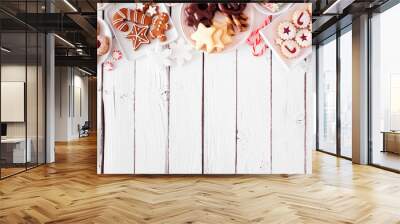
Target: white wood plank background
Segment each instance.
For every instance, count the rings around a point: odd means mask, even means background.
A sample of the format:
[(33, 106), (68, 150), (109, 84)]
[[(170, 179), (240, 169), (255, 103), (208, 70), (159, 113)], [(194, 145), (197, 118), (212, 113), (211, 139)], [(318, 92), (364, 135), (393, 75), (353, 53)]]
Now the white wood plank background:
[[(104, 130), (104, 147), (100, 144), (98, 156), (105, 156), (98, 159), (98, 173), (104, 168), (104, 173), (158, 174), (251, 174), (288, 173), (311, 173), (311, 155), (313, 123), (311, 110), (313, 97), (312, 92), (313, 79), (300, 67), (287, 71), (269, 51), (263, 57), (252, 57), (249, 46), (243, 45), (237, 50), (222, 54), (209, 55), (196, 52), (191, 62), (181, 67), (173, 66), (160, 72), (153, 71), (145, 57), (134, 62), (118, 61), (113, 71), (104, 71), (99, 67), (98, 76), (99, 94), (98, 100), (104, 102), (104, 125), (101, 119), (102, 102), (98, 103), (99, 130)], [(178, 17), (177, 7), (172, 8), (172, 17), (175, 25)]]
[[(196, 51), (191, 61), (184, 66), (173, 66), (170, 70), (170, 85), (169, 142), (169, 173), (174, 174), (202, 174), (202, 118), (203, 76), (202, 67), (203, 69), (202, 53)], [(178, 10), (172, 10), (172, 16), (174, 21), (178, 21), (179, 15)], [(180, 36), (182, 30), (178, 29)]]
[(142, 174), (159, 174), (168, 173), (168, 130), (169, 102), (168, 98), (169, 92), (169, 77), (168, 68), (161, 71), (155, 71), (150, 62), (145, 58), (136, 61), (136, 63), (135, 114), (135, 173)]
[[(99, 174), (103, 173), (103, 160), (104, 156), (103, 155), (104, 149), (103, 145), (104, 145), (103, 131), (104, 127), (103, 122), (103, 94), (102, 96), (103, 89), (102, 91), (103, 85), (103, 69), (101, 64), (97, 64), (97, 174)], [(105, 11), (99, 11), (98, 10), (97, 15), (98, 19), (103, 17), (103, 12)]]
[(304, 173), (305, 160), (304, 157), (305, 152), (304, 147), (305, 122), (304, 118), (305, 114), (304, 105), (305, 94), (304, 77), (304, 73), (303, 69), (295, 68), (289, 71), (285, 69), (273, 54), (272, 59), (272, 173)]
[(204, 61), (204, 150), (204, 173), (209, 174), (231, 174), (235, 173), (236, 154), (236, 68), (236, 51), (232, 51), (221, 55), (215, 54), (205, 54)]
[(263, 174), (271, 172), (271, 140), (270, 136), (271, 130), (271, 87), (271, 61), (266, 58), (271, 55), (269, 50), (264, 57), (253, 57), (247, 46), (238, 50), (238, 57), (237, 66), (238, 70), (237, 81), (237, 128), (238, 132), (237, 141), (237, 173), (244, 174)]
[(129, 174), (134, 172), (134, 129), (135, 125), (134, 116), (134, 87), (135, 89), (134, 74), (135, 67), (132, 62), (124, 61), (118, 64), (118, 68), (112, 71), (104, 72), (103, 81), (103, 93), (105, 122), (104, 165), (104, 172), (112, 174), (117, 173)]

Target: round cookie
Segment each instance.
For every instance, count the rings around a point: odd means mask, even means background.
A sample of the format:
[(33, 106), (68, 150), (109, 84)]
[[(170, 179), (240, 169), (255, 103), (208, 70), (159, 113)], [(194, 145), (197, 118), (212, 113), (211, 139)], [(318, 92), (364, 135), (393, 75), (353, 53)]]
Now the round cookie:
[(298, 28), (305, 28), (309, 25), (311, 21), (311, 17), (307, 10), (298, 10), (294, 12), (292, 19), (294, 25)]
[(293, 40), (287, 40), (283, 42), (281, 46), (281, 53), (286, 57), (290, 59), (293, 58), (297, 57), (299, 54), (301, 49), (300, 48), (298, 44)]
[(109, 39), (107, 37), (100, 35), (98, 36), (97, 37), (97, 55), (101, 56), (107, 53), (109, 48)]
[(194, 27), (196, 30), (200, 22), (201, 23), (209, 28), (212, 24), (212, 20), (217, 10), (217, 6), (216, 3), (190, 3), (185, 9), (184, 11), (186, 16), (186, 21), (187, 25), (193, 27)]
[(295, 38), (296, 34), (297, 31), (295, 27), (292, 23), (288, 22), (283, 22), (279, 24), (278, 29), (278, 34), (281, 39), (286, 40), (292, 39)]
[(299, 46), (302, 47), (307, 47), (311, 46), (312, 42), (312, 36), (311, 32), (307, 29), (302, 29), (297, 32), (296, 37), (295, 39)]

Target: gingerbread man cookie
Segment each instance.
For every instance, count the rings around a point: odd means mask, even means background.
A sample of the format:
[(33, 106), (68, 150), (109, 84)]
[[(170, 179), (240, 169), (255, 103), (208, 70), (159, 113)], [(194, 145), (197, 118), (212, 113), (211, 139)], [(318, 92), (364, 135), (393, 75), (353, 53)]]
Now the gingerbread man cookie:
[(167, 13), (163, 12), (159, 14), (158, 14), (155, 19), (154, 19), (152, 24), (152, 28), (150, 32), (150, 36), (154, 39), (158, 39), (162, 42), (166, 41), (167, 39), (165, 32), (171, 28), (169, 22), (169, 16)]

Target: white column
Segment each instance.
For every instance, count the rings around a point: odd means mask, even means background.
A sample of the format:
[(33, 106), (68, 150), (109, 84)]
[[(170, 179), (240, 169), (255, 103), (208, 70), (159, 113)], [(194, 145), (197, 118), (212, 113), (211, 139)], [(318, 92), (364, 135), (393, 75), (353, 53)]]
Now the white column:
[(352, 28), (353, 30), (352, 39), (352, 48), (353, 56), (352, 54), (353, 70), (352, 91), (353, 97), (352, 106), (353, 110), (352, 117), (352, 142), (353, 148), (352, 152), (353, 162), (359, 164), (367, 164), (368, 160), (368, 37), (368, 15), (363, 15), (353, 20)]
[(51, 163), (55, 161), (55, 147), (54, 143), (55, 127), (55, 52), (54, 47), (55, 49), (54, 34), (47, 34), (46, 39), (47, 50), (46, 55), (47, 66), (46, 70), (46, 106), (46, 163)]

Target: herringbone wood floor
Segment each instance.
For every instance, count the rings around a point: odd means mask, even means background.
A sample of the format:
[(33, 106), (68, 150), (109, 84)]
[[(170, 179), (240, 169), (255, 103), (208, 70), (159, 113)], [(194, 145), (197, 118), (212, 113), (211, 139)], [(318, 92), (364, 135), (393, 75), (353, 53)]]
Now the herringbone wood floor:
[(96, 149), (95, 138), (91, 137), (80, 141), (57, 145), (57, 163), (41, 167), (13, 177), (0, 181), (0, 223), (152, 223), (308, 223), (400, 223), (400, 175), (381, 170), (373, 167), (353, 165), (348, 161), (320, 153), (314, 153), (314, 174), (309, 176), (296, 175), (290, 176), (275, 175), (269, 176), (118, 176), (96, 176)]

